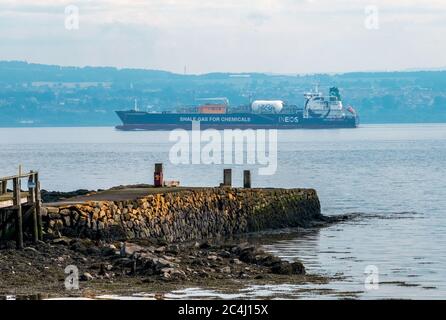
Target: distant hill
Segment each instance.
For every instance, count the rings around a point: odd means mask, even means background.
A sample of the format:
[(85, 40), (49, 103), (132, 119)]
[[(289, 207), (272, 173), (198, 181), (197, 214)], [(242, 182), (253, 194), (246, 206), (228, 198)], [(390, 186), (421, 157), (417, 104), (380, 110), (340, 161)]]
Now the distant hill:
[(319, 84), (321, 90), (327, 90), (331, 86), (339, 87), (345, 103), (354, 106), (359, 112), (362, 123), (435, 122), (446, 122), (446, 71), (367, 72), (346, 73), (342, 74), (288, 75), (275, 75), (256, 73), (233, 74), (229, 73), (214, 73), (199, 75), (183, 75), (159, 70), (121, 69), (110, 67), (64, 67), (29, 63), (20, 61), (0, 61), (0, 126), (65, 126), (116, 125), (120, 120), (114, 115), (115, 110), (131, 108), (136, 98), (141, 109), (156, 110), (171, 110), (182, 106), (197, 104), (196, 99), (206, 97), (227, 97), (233, 105), (249, 104), (250, 99), (281, 99), (293, 104), (303, 104), (303, 93), (310, 90), (315, 84)]

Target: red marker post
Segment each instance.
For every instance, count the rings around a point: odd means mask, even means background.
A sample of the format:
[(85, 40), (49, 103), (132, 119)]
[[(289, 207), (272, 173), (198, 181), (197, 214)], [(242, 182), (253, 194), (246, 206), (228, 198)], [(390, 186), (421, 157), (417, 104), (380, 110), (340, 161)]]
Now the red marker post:
[(155, 163), (154, 181), (154, 186), (157, 187), (162, 187), (164, 182), (163, 179), (163, 164), (161, 163), (157, 163), (156, 165)]

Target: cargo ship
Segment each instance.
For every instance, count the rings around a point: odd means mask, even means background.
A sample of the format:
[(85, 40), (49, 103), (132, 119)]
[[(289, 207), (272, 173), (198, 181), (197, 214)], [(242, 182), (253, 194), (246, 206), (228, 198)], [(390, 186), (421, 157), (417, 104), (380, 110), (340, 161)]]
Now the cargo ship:
[(174, 112), (151, 112), (138, 110), (136, 100), (134, 110), (122, 111), (115, 111), (123, 124), (115, 128), (122, 130), (170, 130), (179, 128), (188, 130), (192, 129), (192, 121), (199, 121), (202, 129), (212, 128), (217, 129), (318, 129), (341, 128), (356, 128), (359, 123), (359, 116), (352, 106), (344, 107), (338, 88), (331, 87), (328, 96), (324, 96), (317, 88), (313, 91), (304, 94), (305, 102), (303, 106), (289, 105), (281, 100), (256, 100), (248, 105), (230, 108), (228, 99), (222, 98), (199, 99), (208, 103), (206, 103)]

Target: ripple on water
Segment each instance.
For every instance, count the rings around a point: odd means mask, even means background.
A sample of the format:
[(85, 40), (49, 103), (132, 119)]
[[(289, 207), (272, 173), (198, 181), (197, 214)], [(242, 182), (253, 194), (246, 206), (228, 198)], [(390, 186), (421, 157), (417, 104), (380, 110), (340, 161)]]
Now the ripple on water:
[[(417, 124), (387, 125), (363, 125), (355, 130), (301, 130), (279, 131), (277, 172), (272, 176), (261, 176), (256, 173), (259, 166), (234, 166), (233, 184), (242, 186), (242, 170), (253, 169), (253, 186), (258, 187), (310, 187), (316, 189), (320, 198), (323, 214), (330, 215), (358, 212), (358, 218), (318, 231), (303, 232), (293, 238), (266, 243), (266, 249), (289, 260), (302, 259), (310, 273), (345, 276), (323, 285), (291, 286), (255, 287), (237, 294), (244, 297), (259, 295), (272, 297), (276, 294), (298, 298), (342, 298), (342, 293), (353, 293), (356, 298), (446, 298), (446, 256), (444, 252), (446, 245), (446, 167), (443, 162), (446, 157), (446, 124)], [(90, 189), (106, 188), (123, 184), (146, 183), (153, 163), (164, 162), (167, 176), (189, 186), (217, 186), (220, 182), (223, 165), (173, 165), (167, 161), (172, 144), (168, 138), (169, 132), (120, 132), (110, 128), (57, 128), (9, 129), (1, 128), (0, 133), (0, 176), (16, 172), (17, 162), (27, 169), (39, 169), (42, 187), (50, 190), (69, 191), (83, 188)], [(380, 290), (365, 291), (365, 267), (375, 265), (379, 271)], [(224, 296), (224, 291), (196, 289), (172, 293), (172, 297), (201, 296)], [(395, 281), (419, 284), (414, 286), (396, 285)]]

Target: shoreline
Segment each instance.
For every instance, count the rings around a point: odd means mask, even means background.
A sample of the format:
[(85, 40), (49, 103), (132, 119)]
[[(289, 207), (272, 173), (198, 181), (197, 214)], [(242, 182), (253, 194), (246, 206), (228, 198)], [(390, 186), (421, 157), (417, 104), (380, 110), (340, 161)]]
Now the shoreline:
[[(102, 295), (115, 296), (131, 296), (139, 293), (152, 294), (155, 299), (162, 299), (171, 291), (193, 288), (211, 289), (226, 292), (236, 292), (248, 286), (289, 284), (298, 285), (316, 285), (326, 284), (333, 280), (331, 277), (315, 274), (308, 274), (300, 261), (288, 262), (262, 250), (261, 245), (268, 239), (274, 240), (278, 234), (288, 235), (299, 230), (287, 229), (239, 235), (231, 239), (210, 239), (205, 241), (176, 244), (169, 244), (163, 241), (138, 240), (123, 242), (109, 242), (63, 237), (26, 246), (24, 250), (15, 250), (13, 242), (9, 242), (9, 248), (0, 249), (0, 299), (13, 295), (18, 299), (79, 298), (96, 298)], [(65, 279), (70, 275), (65, 272), (65, 267), (75, 265), (79, 271), (79, 290), (67, 290), (64, 285)], [(340, 216), (313, 229), (326, 227), (335, 223), (348, 220), (352, 217)]]
[[(15, 250), (13, 241), (6, 242), (0, 250), (0, 295), (13, 295), (24, 298), (95, 297), (102, 294), (120, 295), (149, 292), (162, 296), (169, 291), (193, 287), (218, 288), (234, 290), (251, 285), (291, 283), (296, 284), (325, 284), (331, 280), (324, 276), (307, 274), (301, 261), (288, 262), (263, 251), (260, 246), (246, 241), (251, 235), (256, 238), (299, 230), (295, 228), (319, 228), (350, 219), (349, 216), (326, 217), (321, 214), (316, 191), (309, 189), (244, 189), (222, 188), (164, 188), (158, 189), (145, 185), (115, 187), (109, 190), (92, 192), (87, 190), (66, 193), (56, 192), (42, 192), (43, 199), (51, 202), (51, 207), (43, 202), (44, 240), (34, 245), (26, 243), (25, 250)], [(79, 281), (79, 290), (65, 290), (64, 282), (70, 274), (65, 272), (67, 266), (75, 267)], [(150, 220), (149, 230), (158, 230), (156, 234), (136, 233), (128, 229), (128, 223), (133, 220), (132, 226), (145, 219)], [(114, 225), (114, 230), (119, 227), (122, 232), (112, 233), (103, 232), (111, 217), (118, 215), (121, 220), (128, 215), (128, 219)], [(184, 214), (193, 218), (181, 224)], [(106, 205), (115, 207), (116, 211), (104, 209)], [(104, 228), (96, 228), (101, 221)], [(244, 227), (239, 227), (244, 220)]]

